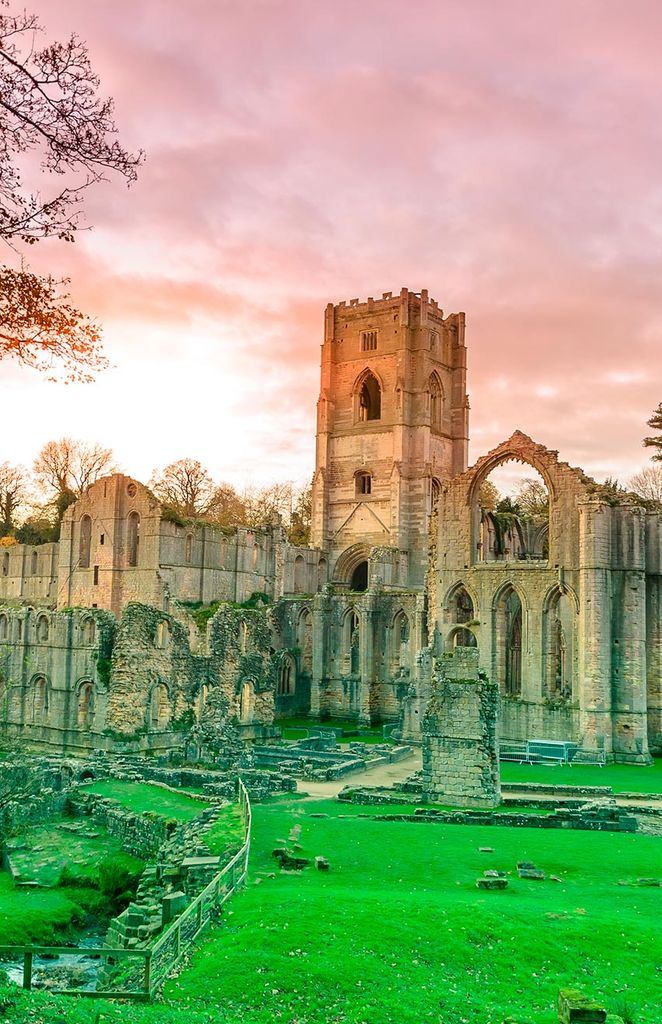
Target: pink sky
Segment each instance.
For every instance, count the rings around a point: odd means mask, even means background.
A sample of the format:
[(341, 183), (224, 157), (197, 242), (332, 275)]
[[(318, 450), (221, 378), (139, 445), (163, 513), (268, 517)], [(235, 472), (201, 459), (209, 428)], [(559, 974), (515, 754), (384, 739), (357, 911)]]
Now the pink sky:
[(426, 287), (447, 311), (466, 310), (473, 461), (518, 427), (596, 476), (626, 478), (649, 459), (641, 444), (647, 418), (662, 399), (662, 65), (659, 58), (662, 6), (655, 0), (558, 0), (553, 4), (492, 0), (333, 0), (37, 0), (29, 5), (56, 39), (75, 29), (88, 43), (104, 92), (114, 96), (122, 141), (149, 154), (138, 183), (129, 191), (118, 181), (98, 188), (86, 203), (93, 229), (71, 246), (50, 240), (29, 251), (34, 268), (71, 276), (73, 299), (104, 322), (107, 355), (115, 366), (91, 386), (56, 386), (9, 362), (2, 363), (5, 440), (0, 460), (30, 462), (45, 440), (69, 434), (112, 446), (124, 470), (145, 480), (155, 467), (185, 456), (198, 457), (216, 476), (239, 485), (282, 479), (305, 480), (312, 472), (322, 315), (325, 302)]

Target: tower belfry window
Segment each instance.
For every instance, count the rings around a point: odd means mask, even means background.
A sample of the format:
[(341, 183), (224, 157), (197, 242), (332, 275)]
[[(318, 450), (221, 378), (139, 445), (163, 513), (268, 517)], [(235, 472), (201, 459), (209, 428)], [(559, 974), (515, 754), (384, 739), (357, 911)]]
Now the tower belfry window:
[(375, 351), (377, 348), (377, 337), (378, 333), (377, 330), (371, 330), (361, 332), (361, 351)]
[(361, 386), (358, 397), (358, 418), (360, 422), (381, 419), (381, 390), (378, 382), (372, 373), (368, 373), (365, 378)]

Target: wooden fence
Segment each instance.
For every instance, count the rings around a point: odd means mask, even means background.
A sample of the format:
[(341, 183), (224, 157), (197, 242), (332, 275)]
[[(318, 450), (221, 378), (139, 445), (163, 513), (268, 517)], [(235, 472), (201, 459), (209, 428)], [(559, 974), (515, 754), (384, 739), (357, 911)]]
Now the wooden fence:
[(244, 829), (244, 841), (241, 848), (189, 905), (149, 946), (139, 949), (125, 949), (101, 947), (42, 946), (36, 945), (14, 946), (0, 946), (0, 960), (23, 960), (23, 989), (32, 990), (37, 957), (58, 957), (67, 969), (67, 960), (83, 958), (100, 961), (96, 970), (97, 982), (94, 988), (83, 987), (83, 977), (80, 988), (49, 982), (48, 990), (60, 994), (147, 1001), (154, 996), (169, 975), (176, 970), (182, 958), (206, 926), (220, 914), (220, 908), (242, 884), (246, 877), (250, 850), (251, 812), (249, 797), (240, 779), (238, 794)]

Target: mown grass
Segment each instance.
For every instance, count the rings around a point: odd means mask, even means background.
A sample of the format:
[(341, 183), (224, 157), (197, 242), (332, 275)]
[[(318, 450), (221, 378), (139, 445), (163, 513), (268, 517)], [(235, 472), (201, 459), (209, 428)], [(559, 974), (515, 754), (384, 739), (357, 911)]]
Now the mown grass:
[[(377, 822), (357, 815), (366, 811), (328, 801), (282, 801), (255, 807), (251, 873), (247, 889), (227, 903), (222, 926), (212, 931), (180, 977), (167, 983), (164, 1004), (129, 1008), (95, 1003), (108, 1024), (129, 1020), (134, 1024), (206, 1024), (218, 1020), (228, 1024), (423, 1024), (501, 1024), (506, 1016), (536, 1024), (554, 1024), (558, 988), (576, 986), (613, 1009), (627, 1001), (636, 1024), (659, 1024), (662, 976), (654, 967), (659, 957), (659, 916), (662, 890), (617, 885), (619, 881), (660, 874), (660, 842), (655, 837), (620, 834)], [(16, 1024), (39, 1020), (78, 1024), (91, 1020), (91, 1006), (39, 994), (2, 993), (14, 1003), (4, 1014)], [(329, 874), (310, 868), (298, 875), (275, 873), (271, 850), (285, 840), (296, 823), (301, 825), (300, 841), (306, 856), (325, 855), (332, 865)], [(487, 867), (510, 871), (510, 887), (504, 892), (480, 892), (474, 882)], [(529, 859), (563, 881), (529, 882), (516, 878), (515, 862)], [(480, 846), (492, 846), (494, 853), (479, 853)]]
[(137, 814), (149, 812), (182, 821), (190, 820), (200, 814), (209, 804), (204, 801), (193, 800), (184, 793), (176, 793), (150, 784), (110, 779), (98, 781), (84, 787), (84, 789), (102, 796), (114, 799)]
[(501, 762), (501, 782), (544, 783), (549, 785), (610, 786), (617, 792), (662, 793), (662, 758), (657, 758), (652, 766), (615, 764), (602, 767), (596, 766), (548, 765), (521, 765), (510, 762)]
[(28, 889), (14, 887), (8, 874), (0, 871), (0, 945), (8, 945), (32, 943), (47, 944), (59, 944), (75, 936), (71, 928), (83, 925), (88, 915), (100, 913), (103, 909), (101, 896), (98, 890), (91, 888)]

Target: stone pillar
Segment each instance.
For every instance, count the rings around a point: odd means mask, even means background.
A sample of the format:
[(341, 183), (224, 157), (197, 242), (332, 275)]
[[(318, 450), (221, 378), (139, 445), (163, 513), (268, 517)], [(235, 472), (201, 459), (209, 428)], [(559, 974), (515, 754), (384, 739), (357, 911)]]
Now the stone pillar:
[(360, 644), (359, 657), (360, 679), (359, 706), (359, 724), (371, 725), (371, 688), (374, 675), (374, 624), (375, 620), (374, 597), (370, 594), (367, 598), (363, 607), (360, 611)]
[(498, 749), (497, 724), (499, 701), (498, 686), (478, 671), (478, 651), (470, 648), (459, 648), (452, 654), (437, 659), (434, 666), (432, 690), (423, 721), (423, 748), (422, 791), (426, 800), (463, 807), (496, 807), (501, 800)]
[(321, 691), (324, 678), (324, 670), (326, 661), (328, 616), (327, 612), (328, 602), (324, 594), (317, 594), (313, 599), (312, 652), (312, 672), (310, 698), (310, 715), (318, 718), (321, 713)]
[(623, 570), (614, 569), (612, 592), (617, 591), (619, 598), (613, 638), (613, 705), (612, 734), (615, 761), (631, 763), (652, 763), (648, 748), (647, 721), (646, 587), (645, 511), (637, 506), (624, 506), (613, 511), (619, 522), (618, 541), (615, 552), (615, 565), (623, 566)]
[(647, 681), (647, 709), (649, 749), (655, 753), (662, 753), (662, 515), (658, 513), (648, 513), (646, 519), (646, 609)]
[(611, 507), (590, 499), (578, 503), (579, 519), (579, 601), (580, 605), (579, 626), (579, 719), (581, 747), (583, 751), (604, 753), (612, 759), (611, 685), (611, 618), (612, 614), (610, 560)]

